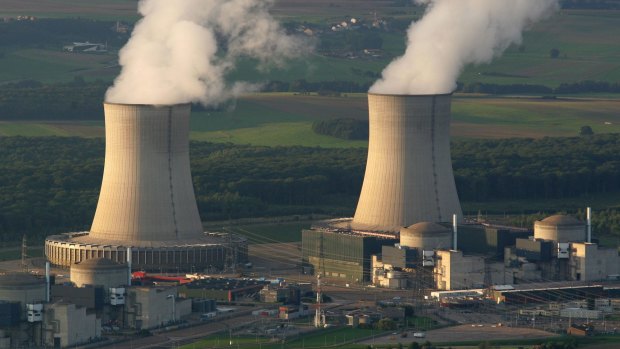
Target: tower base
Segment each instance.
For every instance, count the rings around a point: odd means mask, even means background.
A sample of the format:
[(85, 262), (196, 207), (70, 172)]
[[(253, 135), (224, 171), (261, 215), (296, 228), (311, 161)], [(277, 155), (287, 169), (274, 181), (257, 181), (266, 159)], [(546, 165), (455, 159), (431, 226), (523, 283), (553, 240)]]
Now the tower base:
[(56, 266), (69, 267), (73, 264), (92, 258), (106, 258), (124, 264), (127, 260), (127, 248), (131, 247), (132, 253), (132, 266), (134, 270), (140, 270), (156, 272), (197, 272), (210, 271), (222, 269), (234, 263), (247, 263), (248, 249), (247, 239), (241, 236), (216, 233), (206, 233), (201, 238), (184, 241), (143, 242), (135, 245), (124, 244), (120, 241), (94, 239), (90, 238), (88, 232), (82, 232), (57, 235), (47, 237), (45, 243), (45, 253), (48, 260)]

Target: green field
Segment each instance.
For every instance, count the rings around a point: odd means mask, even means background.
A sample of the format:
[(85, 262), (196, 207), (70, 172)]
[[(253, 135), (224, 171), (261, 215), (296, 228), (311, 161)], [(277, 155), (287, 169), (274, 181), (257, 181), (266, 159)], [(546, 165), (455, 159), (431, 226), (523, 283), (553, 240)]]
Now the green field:
[[(232, 337), (233, 346), (248, 348), (283, 348), (318, 348), (323, 347), (344, 348), (346, 347), (365, 348), (365, 346), (347, 344), (352, 341), (360, 340), (364, 338), (372, 338), (373, 335), (378, 336), (385, 334), (385, 331), (381, 331), (366, 329), (361, 329), (345, 327), (322, 330), (302, 335), (300, 337), (287, 340), (283, 345), (280, 341), (270, 341), (264, 338), (250, 337)], [(209, 348), (228, 347), (230, 339), (228, 332), (212, 336), (202, 341), (180, 347), (185, 349), (200, 348)]]
[(24, 48), (10, 50), (0, 56), (0, 65), (11, 68), (0, 70), (0, 83), (31, 79), (50, 83), (71, 81), (76, 76), (80, 76), (88, 80), (100, 79), (111, 82), (119, 71), (116, 54), (77, 54), (65, 52), (61, 52), (61, 46), (56, 49)]
[[(480, 82), (502, 84), (537, 84), (555, 87), (561, 83), (594, 80), (616, 82), (620, 80), (620, 46), (616, 43), (620, 34), (620, 11), (578, 10), (563, 10), (551, 18), (536, 24), (524, 33), (523, 44), (510, 47), (505, 54), (489, 64), (468, 67), (458, 80), (464, 83)], [(373, 82), (369, 78), (355, 73), (354, 69), (378, 73), (396, 56), (404, 53), (405, 33), (383, 33), (385, 56), (378, 60), (335, 58), (312, 54), (289, 63), (286, 67), (265, 73), (256, 71), (254, 62), (240, 62), (229, 78), (233, 80), (245, 80), (255, 82), (272, 80), (291, 81), (302, 79), (310, 81), (323, 81), (340, 80), (362, 82)], [(0, 82), (26, 78), (50, 82), (71, 80), (76, 74), (93, 79), (112, 80), (117, 73), (115, 65), (115, 55), (92, 58), (92, 55), (76, 55), (68, 60), (58, 56), (60, 48), (51, 50), (14, 48), (5, 48), (4, 57), (0, 59), (0, 65), (13, 67), (0, 71)], [(277, 2), (272, 11), (281, 21), (314, 21), (326, 26), (356, 16), (370, 21), (375, 11), (381, 16), (387, 18), (414, 18), (420, 15), (420, 10), (412, 7), (390, 7), (390, 3), (365, 0), (349, 0), (344, 4), (327, 0), (311, 1), (283, 0)], [(131, 18), (135, 20), (135, 1), (125, 0), (108, 1), (96, 0), (86, 2), (77, 0), (5, 0), (0, 11), (0, 17), (32, 14), (44, 17), (82, 17), (112, 20)], [(561, 51), (558, 59), (551, 59), (549, 53), (553, 47)]]
[(229, 225), (209, 223), (205, 224), (205, 229), (210, 230), (222, 230), (245, 236), (251, 244), (279, 243), (280, 242), (296, 242), (301, 241), (301, 233), (302, 229), (308, 229), (313, 221), (291, 221), (293, 222), (270, 223), (240, 224)]
[[(218, 111), (194, 112), (191, 123), (191, 136), (192, 140), (273, 146), (316, 146), (336, 148), (341, 147), (366, 147), (367, 141), (351, 141), (315, 134), (311, 128), (313, 121), (336, 118), (368, 119), (365, 94), (352, 94), (345, 97), (324, 97), (283, 93), (249, 95)], [(455, 138), (502, 138), (517, 137), (574, 136), (578, 134), (581, 126), (588, 125), (597, 133), (620, 133), (620, 99), (575, 98), (545, 99), (530, 97), (522, 98), (456, 95), (453, 101), (453, 113), (452, 134)], [(31, 122), (1, 121), (0, 126), (0, 136), (64, 136), (103, 137), (103, 121)]]

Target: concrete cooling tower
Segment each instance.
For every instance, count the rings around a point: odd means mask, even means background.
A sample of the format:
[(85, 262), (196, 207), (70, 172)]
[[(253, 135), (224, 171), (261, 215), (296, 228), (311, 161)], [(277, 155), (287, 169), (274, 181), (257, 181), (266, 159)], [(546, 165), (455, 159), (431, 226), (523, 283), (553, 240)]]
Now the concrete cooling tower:
[(451, 95), (395, 95), (369, 94), (369, 144), (366, 170), (361, 193), (351, 227), (357, 230), (384, 231), (398, 232), (401, 228), (420, 222), (450, 222), (453, 214), (463, 217), (456, 189), (451, 162), (450, 143), (450, 119)]
[(46, 254), (49, 260), (56, 265), (67, 266), (92, 258), (106, 258), (121, 262), (127, 261), (127, 248), (131, 247), (133, 268), (151, 270), (199, 270), (209, 267), (222, 267), (226, 262), (247, 260), (247, 243), (243, 238), (221, 234), (209, 234), (203, 232), (194, 194), (189, 161), (189, 127), (190, 105), (159, 106), (139, 105), (105, 104), (106, 143), (105, 164), (101, 190), (95, 216), (90, 231), (53, 236), (46, 238)]

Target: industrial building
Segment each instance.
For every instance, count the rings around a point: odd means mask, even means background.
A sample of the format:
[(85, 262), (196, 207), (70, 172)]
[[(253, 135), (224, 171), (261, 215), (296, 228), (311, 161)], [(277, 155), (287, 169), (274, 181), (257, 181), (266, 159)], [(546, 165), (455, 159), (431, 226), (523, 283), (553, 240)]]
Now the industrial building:
[(533, 236), (517, 239), (516, 245), (506, 249), (504, 257), (506, 268), (514, 274), (514, 282), (519, 283), (548, 280), (561, 281), (598, 281), (617, 278), (620, 273), (620, 260), (617, 249), (603, 248), (592, 242), (590, 211), (588, 208), (588, 218), (586, 223), (565, 215), (555, 215), (535, 222)]
[[(90, 231), (51, 236), (46, 239), (45, 254), (53, 264), (66, 267), (92, 258), (105, 258), (122, 263), (130, 259), (135, 269), (158, 271), (201, 270), (212, 267), (220, 268), (247, 261), (247, 242), (245, 238), (231, 234), (204, 233), (198, 211), (190, 172), (189, 153), (189, 127), (190, 105), (158, 106), (113, 104), (105, 103), (106, 142), (105, 165), (98, 205)], [(127, 248), (131, 248), (130, 257)]]
[(73, 345), (89, 343), (101, 336), (101, 321), (94, 312), (88, 312), (86, 307), (67, 302), (57, 302), (46, 305), (44, 309), (43, 333), (44, 345), (56, 348), (73, 346)]
[(380, 254), (382, 246), (392, 245), (398, 241), (401, 228), (421, 222), (450, 222), (454, 214), (462, 218), (462, 213), (453, 176), (450, 151), (450, 119), (451, 95), (396, 95), (368, 94), (369, 112), (369, 141), (367, 165), (363, 185), (354, 217), (320, 222), (302, 233), (303, 264), (328, 277), (336, 277), (359, 282), (371, 280), (371, 259), (373, 254)]
[(127, 290), (126, 304), (127, 318), (127, 327), (138, 330), (143, 329), (150, 329), (171, 323), (187, 317), (191, 313), (192, 307), (192, 303), (191, 299), (181, 299), (178, 297), (177, 288), (173, 286), (165, 287), (132, 287)]

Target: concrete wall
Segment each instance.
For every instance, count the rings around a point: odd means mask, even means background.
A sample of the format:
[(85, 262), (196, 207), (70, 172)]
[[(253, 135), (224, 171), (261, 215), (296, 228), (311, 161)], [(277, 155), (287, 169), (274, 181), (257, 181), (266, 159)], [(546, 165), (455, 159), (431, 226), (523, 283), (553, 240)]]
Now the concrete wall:
[(421, 221), (436, 222), (451, 221), (453, 213), (462, 216), (455, 185), (451, 161), (450, 146), (450, 95), (422, 96), (382, 95), (369, 94), (369, 144), (367, 164), (363, 185), (352, 226), (356, 229), (388, 231), (399, 231), (400, 227), (408, 226)]

